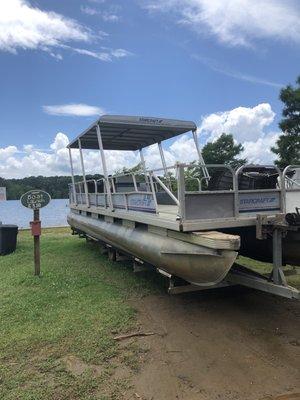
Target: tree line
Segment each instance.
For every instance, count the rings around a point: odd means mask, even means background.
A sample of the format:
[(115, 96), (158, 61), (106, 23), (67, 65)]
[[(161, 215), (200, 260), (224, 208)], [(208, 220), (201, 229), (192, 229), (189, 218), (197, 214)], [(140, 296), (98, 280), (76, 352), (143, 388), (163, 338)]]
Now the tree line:
[[(8, 179), (0, 178), (0, 187), (2, 186), (6, 187), (7, 195), (7, 200), (15, 200), (20, 199), (21, 195), (30, 190), (35, 189), (39, 189), (48, 192), (53, 199), (59, 199), (68, 198), (69, 195), (68, 190), (68, 186), (71, 182), (71, 176), (52, 176), (48, 177), (42, 176), (33, 176), (17, 179)], [(102, 176), (98, 174), (94, 175), (87, 175), (86, 178), (89, 179), (100, 179)], [(83, 176), (77, 175), (75, 177), (75, 181), (78, 182), (83, 180)]]
[[(270, 149), (277, 157), (275, 164), (281, 168), (291, 164), (300, 164), (300, 75), (296, 81), (296, 86), (289, 85), (281, 89), (279, 97), (284, 104), (282, 114), (283, 117), (279, 124), (279, 126), (282, 132), (275, 146)], [(0, 186), (5, 186), (7, 189), (7, 195), (8, 199), (19, 199), (23, 193), (32, 189), (39, 189), (47, 191), (54, 199), (68, 197), (68, 186), (71, 182), (71, 176), (55, 176), (49, 177), (39, 176), (35, 176), (18, 179), (5, 179), (0, 177)], [(233, 136), (227, 133), (223, 133), (215, 142), (209, 142), (203, 147), (202, 152), (206, 164), (227, 164), (235, 168), (248, 162), (245, 158), (239, 158), (244, 149), (242, 144), (235, 143)], [(124, 168), (121, 172), (134, 172), (140, 168), (140, 164), (131, 169)], [(88, 175), (86, 179), (100, 179), (102, 175)], [(78, 175), (74, 178), (77, 182), (83, 179)]]

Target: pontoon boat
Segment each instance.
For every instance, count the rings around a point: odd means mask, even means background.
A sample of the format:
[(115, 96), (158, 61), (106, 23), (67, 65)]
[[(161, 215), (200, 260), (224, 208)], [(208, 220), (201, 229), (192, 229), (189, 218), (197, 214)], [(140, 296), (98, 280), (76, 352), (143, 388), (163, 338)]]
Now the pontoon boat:
[[(228, 165), (206, 165), (199, 148), (195, 122), (148, 117), (104, 115), (69, 144), (69, 150), (72, 179), (70, 187), (70, 210), (68, 222), (75, 233), (97, 240), (114, 258), (119, 254), (125, 255), (146, 268), (153, 266), (170, 280), (170, 293), (199, 289), (203, 290), (237, 284), (243, 285), (291, 298), (299, 298), (299, 291), (287, 284), (282, 269), (282, 264), (286, 262), (300, 265), (300, 217), (296, 209), (300, 204), (300, 183), (299, 176), (300, 166), (289, 166), (283, 172), (274, 166), (262, 166), (244, 165), (235, 171)], [(178, 163), (167, 167), (162, 142), (188, 132), (192, 133), (198, 156), (197, 163)], [(104, 150), (139, 151), (141, 169), (125, 174), (109, 175)], [(273, 260), (273, 272), (267, 277), (235, 264), (239, 252), (257, 259)], [(99, 180), (86, 180), (83, 152), (86, 148), (99, 151), (99, 172), (101, 162), (103, 178)], [(146, 147), (157, 144), (163, 168), (147, 169), (143, 151)], [(75, 183), (72, 156), (73, 149), (79, 149), (83, 180)]]

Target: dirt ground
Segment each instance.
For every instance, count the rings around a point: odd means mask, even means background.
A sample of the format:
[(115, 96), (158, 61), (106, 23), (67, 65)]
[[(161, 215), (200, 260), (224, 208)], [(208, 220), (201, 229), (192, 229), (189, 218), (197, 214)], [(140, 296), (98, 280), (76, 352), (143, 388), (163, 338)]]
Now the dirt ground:
[(138, 316), (141, 332), (156, 332), (153, 336), (131, 339), (149, 351), (143, 356), (141, 370), (133, 379), (134, 390), (128, 394), (128, 399), (163, 400), (269, 400), (300, 400), (300, 303), (249, 290), (227, 288), (221, 291), (205, 293), (192, 293), (173, 296), (164, 295), (150, 296), (134, 301), (134, 307), (138, 309)]

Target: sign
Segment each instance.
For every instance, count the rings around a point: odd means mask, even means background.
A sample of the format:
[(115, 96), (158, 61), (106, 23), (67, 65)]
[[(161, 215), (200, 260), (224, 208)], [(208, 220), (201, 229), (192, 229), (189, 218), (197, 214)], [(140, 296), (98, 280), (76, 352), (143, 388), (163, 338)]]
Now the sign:
[(277, 192), (260, 192), (256, 193), (239, 193), (239, 212), (248, 212), (271, 211), (280, 210), (280, 194)]
[(23, 206), (33, 210), (33, 221), (30, 222), (31, 230), (32, 235), (34, 240), (34, 274), (39, 277), (40, 274), (40, 242), (41, 228), (40, 213), (39, 209), (48, 205), (51, 199), (50, 195), (46, 192), (41, 190), (31, 190), (22, 195), (20, 201)]
[(152, 194), (132, 193), (128, 194), (127, 193), (128, 199), (128, 209), (131, 210), (149, 212), (155, 213), (156, 212), (156, 208), (154, 199)]
[(6, 201), (6, 187), (0, 187), (0, 201)]
[(48, 205), (51, 199), (50, 195), (46, 192), (41, 190), (31, 190), (22, 195), (20, 200), (21, 200), (22, 205), (33, 210), (37, 210), (44, 207)]
[(153, 118), (140, 117), (139, 120), (141, 122), (149, 124), (161, 124), (165, 121), (163, 119)]

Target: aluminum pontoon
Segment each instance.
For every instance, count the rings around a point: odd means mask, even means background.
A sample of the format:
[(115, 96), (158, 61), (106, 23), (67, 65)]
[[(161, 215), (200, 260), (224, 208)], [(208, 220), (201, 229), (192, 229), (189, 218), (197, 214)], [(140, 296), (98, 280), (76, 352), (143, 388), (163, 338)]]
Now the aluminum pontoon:
[[(105, 115), (100, 118), (68, 145), (72, 177), (70, 188), (70, 210), (68, 222), (74, 232), (96, 240), (107, 250), (113, 259), (120, 254), (130, 257), (144, 267), (153, 266), (170, 280), (170, 292), (174, 293), (197, 288), (203, 290), (237, 284), (243, 285), (290, 298), (299, 298), (299, 291), (287, 284), (282, 269), (282, 264), (286, 262), (300, 265), (300, 216), (295, 209), (300, 203), (300, 166), (289, 166), (282, 173), (276, 166), (243, 166), (235, 171), (228, 165), (205, 165), (199, 146), (195, 122), (148, 117)], [(188, 132), (192, 133), (198, 156), (198, 163), (177, 163), (172, 166), (167, 166), (162, 145), (163, 141)], [(140, 170), (133, 172), (109, 176), (104, 150), (138, 151), (140, 155)], [(269, 277), (234, 264), (239, 253), (256, 258), (256, 253), (273, 260), (273, 269)], [(83, 149), (99, 150), (99, 172), (101, 162), (103, 178), (96, 180), (86, 180)], [(153, 144), (157, 144), (163, 168), (148, 170), (142, 149)], [(83, 180), (75, 183), (72, 156), (72, 149), (79, 149)]]

